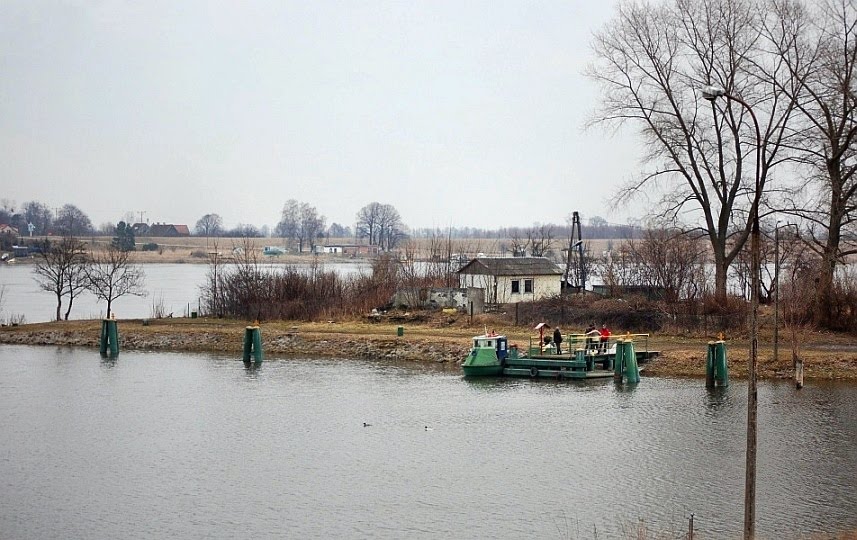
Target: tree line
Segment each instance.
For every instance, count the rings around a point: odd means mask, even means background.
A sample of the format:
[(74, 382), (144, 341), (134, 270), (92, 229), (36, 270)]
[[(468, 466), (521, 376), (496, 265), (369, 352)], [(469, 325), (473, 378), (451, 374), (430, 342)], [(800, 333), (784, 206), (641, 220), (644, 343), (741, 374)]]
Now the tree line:
[[(322, 240), (330, 238), (344, 239), (351, 238), (377, 246), (386, 251), (396, 249), (408, 238), (429, 238), (444, 236), (461, 239), (526, 239), (515, 243), (522, 251), (544, 254), (550, 250), (539, 247), (539, 237), (561, 238), (569, 234), (570, 224), (535, 224), (529, 227), (515, 226), (492, 229), (457, 226), (412, 229), (404, 223), (398, 210), (391, 204), (372, 202), (361, 208), (355, 216), (353, 226), (334, 222), (327, 226), (327, 218), (309, 203), (290, 199), (285, 203), (279, 220), (273, 228), (242, 223), (227, 229), (221, 216), (214, 212), (204, 214), (196, 221), (192, 231), (194, 235), (204, 237), (251, 238), (278, 237), (299, 251), (312, 251)], [(96, 230), (87, 214), (77, 206), (69, 204), (53, 209), (38, 201), (28, 201), (18, 208), (13, 201), (4, 198), (0, 203), (0, 224), (7, 224), (16, 228), (21, 236), (74, 236), (115, 235), (117, 227), (127, 227), (130, 237), (138, 236), (133, 231), (134, 215), (128, 211), (117, 223), (103, 223)], [(640, 226), (611, 224), (599, 216), (591, 216), (585, 234), (591, 238), (631, 238)], [(529, 244), (535, 244), (535, 250), (529, 250)]]

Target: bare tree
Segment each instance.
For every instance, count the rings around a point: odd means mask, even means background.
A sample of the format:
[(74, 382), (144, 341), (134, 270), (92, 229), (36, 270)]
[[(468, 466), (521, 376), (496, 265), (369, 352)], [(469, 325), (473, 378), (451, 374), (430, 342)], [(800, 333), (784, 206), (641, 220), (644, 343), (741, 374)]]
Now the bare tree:
[(521, 257), (525, 256), (530, 246), (530, 238), (522, 236), (520, 229), (515, 228), (510, 231), (510, 247), (514, 258), (515, 257)]
[(141, 267), (130, 262), (129, 258), (130, 252), (121, 250), (110, 243), (104, 252), (94, 253), (91, 258), (91, 263), (87, 268), (86, 277), (87, 283), (86, 288), (99, 299), (107, 302), (106, 317), (110, 318), (112, 311), (112, 304), (114, 300), (126, 295), (139, 296), (145, 296), (144, 284), (145, 276)]
[[(796, 129), (795, 145), (799, 151), (798, 159), (812, 181), (808, 201), (787, 199), (785, 211), (801, 217), (808, 225), (805, 232), (807, 244), (821, 259), (817, 291), (814, 300), (816, 323), (826, 326), (832, 325), (831, 297), (837, 265), (850, 255), (857, 254), (857, 246), (844, 246), (843, 234), (857, 222), (857, 96), (854, 91), (857, 84), (857, 6), (853, 0), (825, 0), (812, 12), (801, 3), (783, 0), (772, 1), (772, 9), (781, 23), (769, 25), (768, 32), (781, 60), (790, 70), (792, 77), (781, 84), (782, 88), (796, 100), (800, 122)], [(788, 83), (792, 80), (800, 81), (798, 87)]]
[(317, 209), (311, 206), (307, 203), (301, 203), (299, 210), (299, 222), (300, 240), (301, 252), (304, 243), (308, 246), (310, 251), (314, 251), (318, 238), (322, 235), (325, 228), (326, 218), (318, 213)]
[(377, 237), (377, 232), (379, 225), (382, 205), (377, 202), (372, 202), (360, 209), (357, 214), (356, 219), (356, 233), (358, 238), (367, 238), (370, 245), (374, 245)]
[(392, 205), (373, 202), (358, 210), (356, 228), (358, 238), (367, 238), (370, 245), (377, 245), (383, 249), (388, 250), (392, 249), (407, 236), (399, 213)]
[(86, 276), (87, 260), (85, 248), (85, 244), (72, 236), (64, 236), (59, 242), (53, 243), (47, 241), (43, 243), (41, 252), (36, 256), (36, 260), (33, 270), (35, 279), (41, 289), (53, 293), (56, 298), (56, 321), (63, 320), (62, 313), (63, 298), (68, 297), (68, 305), (64, 315), (65, 321), (69, 317), (75, 296), (86, 286)]
[(206, 237), (217, 236), (222, 232), (223, 226), (222, 217), (215, 213), (210, 213), (202, 216), (195, 224), (195, 231), (197, 235), (201, 235)]
[(548, 224), (536, 224), (528, 230), (528, 242), (531, 247), (531, 253), (533, 257), (544, 257), (549, 256), (552, 252), (552, 248), (554, 237), (554, 229), (552, 225)]
[(668, 302), (674, 303), (682, 299), (698, 299), (704, 290), (705, 274), (704, 268), (706, 257), (705, 247), (698, 239), (677, 229), (661, 227), (652, 227), (644, 230), (641, 240), (629, 244), (635, 261), (640, 270), (640, 284), (651, 287), (658, 287), (664, 289), (664, 299)]
[(54, 224), (63, 235), (80, 236), (89, 234), (93, 229), (90, 219), (81, 209), (72, 204), (65, 204), (59, 211)]
[[(37, 201), (30, 201), (24, 204), (23, 209), (24, 216), (28, 224), (33, 223), (33, 233), (37, 235), (46, 235), (53, 221), (53, 216), (51, 210), (44, 204)], [(26, 231), (20, 231), (23, 236)]]
[[(780, 74), (760, 45), (762, 9), (751, 0), (672, 0), (662, 3), (622, 3), (614, 20), (595, 35), (594, 46), (596, 58), (587, 73), (602, 86), (601, 108), (591, 124), (635, 124), (650, 150), (643, 158), (653, 167), (623, 190), (626, 197), (663, 187), (660, 214), (673, 220), (678, 217), (695, 221), (707, 237), (714, 259), (716, 296), (722, 305), (726, 300), (727, 270), (749, 237), (752, 221), (749, 210), (755, 194), (764, 190), (770, 169), (781, 160), (781, 148), (793, 104), (778, 86), (758, 78), (759, 65)], [(746, 103), (746, 108), (729, 98), (706, 103), (699, 90), (711, 84)], [(762, 118), (758, 131), (753, 118)], [(754, 157), (759, 149), (759, 165)]]
[(378, 235), (378, 239), (377, 244), (383, 249), (388, 251), (393, 249), (401, 241), (407, 237), (399, 212), (391, 204), (383, 204), (380, 208)]
[(281, 219), (275, 229), (275, 234), (280, 237), (284, 238), (289, 245), (293, 245), (299, 242), (300, 238), (300, 203), (294, 199), (289, 199), (285, 204), (281, 214)]

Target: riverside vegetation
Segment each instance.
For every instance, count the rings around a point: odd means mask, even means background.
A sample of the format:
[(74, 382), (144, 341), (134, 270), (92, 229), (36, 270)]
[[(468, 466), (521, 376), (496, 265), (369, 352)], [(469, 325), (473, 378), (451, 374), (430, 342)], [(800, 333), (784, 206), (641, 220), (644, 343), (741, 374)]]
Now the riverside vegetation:
[[(233, 258), (208, 257), (208, 276), (202, 288), (201, 318), (193, 319), (159, 319), (154, 312), (150, 321), (134, 320), (120, 321), (122, 348), (241, 353), (243, 325), (262, 320), (265, 352), (270, 355), (310, 355), (416, 361), (455, 365), (466, 356), (472, 335), (491, 328), (509, 335), (511, 341), (526, 344), (536, 323), (544, 321), (569, 333), (581, 330), (591, 323), (606, 323), (616, 334), (651, 333), (650, 349), (663, 351), (661, 357), (647, 366), (648, 375), (703, 376), (706, 342), (723, 334), (728, 344), (732, 376), (741, 377), (746, 371), (747, 344), (746, 303), (741, 297), (731, 297), (725, 305), (712, 302), (701, 283), (693, 283), (694, 276), (704, 279), (698, 265), (689, 265), (686, 280), (658, 300), (626, 294), (622, 283), (634, 278), (629, 272), (647, 268), (646, 259), (638, 256), (626, 265), (619, 256), (599, 270), (611, 287), (612, 298), (595, 295), (562, 295), (541, 301), (502, 306), (501, 310), (471, 318), (462, 312), (449, 313), (427, 306), (421, 290), (453, 285), (454, 268), (447, 257), (435, 257), (418, 264), (386, 255), (365, 262), (367, 269), (345, 276), (320, 264), (297, 266), (290, 264), (272, 265), (249, 245), (233, 250)], [(773, 305), (762, 306), (759, 374), (763, 377), (791, 377), (794, 358), (803, 359), (806, 377), (857, 379), (857, 347), (848, 333), (821, 331), (811, 324), (811, 314), (798, 294), (808, 287), (784, 287), (779, 316), (781, 325), (778, 360), (773, 362)], [(97, 346), (100, 321), (66, 321), (54, 323), (9, 326), (0, 330), (0, 342), (9, 343)], [(410, 309), (391, 303), (396, 291), (403, 293)], [(406, 326), (405, 337), (394, 335), (398, 325)], [(641, 248), (655, 242), (642, 240)], [(675, 246), (676, 241), (659, 243)], [(671, 271), (673, 278), (683, 272)]]

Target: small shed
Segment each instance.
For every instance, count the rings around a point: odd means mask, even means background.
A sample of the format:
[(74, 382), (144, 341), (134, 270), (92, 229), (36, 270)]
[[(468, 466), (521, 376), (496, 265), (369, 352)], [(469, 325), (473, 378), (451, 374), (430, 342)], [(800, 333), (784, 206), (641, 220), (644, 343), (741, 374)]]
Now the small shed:
[(477, 287), (485, 290), (485, 303), (511, 303), (538, 300), (560, 294), (562, 270), (550, 260), (542, 257), (509, 257), (503, 258), (477, 257), (469, 262), (458, 271), (459, 287)]

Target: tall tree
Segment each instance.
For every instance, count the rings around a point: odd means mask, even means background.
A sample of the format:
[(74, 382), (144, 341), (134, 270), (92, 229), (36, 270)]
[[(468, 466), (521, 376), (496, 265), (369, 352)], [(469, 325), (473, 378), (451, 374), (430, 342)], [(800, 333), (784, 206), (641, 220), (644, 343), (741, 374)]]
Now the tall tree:
[(99, 299), (107, 302), (106, 317), (110, 318), (112, 311), (112, 303), (117, 299), (125, 295), (146, 296), (144, 288), (145, 274), (140, 266), (132, 264), (129, 259), (130, 253), (110, 244), (104, 252), (92, 254), (91, 264), (87, 269), (86, 277), (88, 290)]
[(399, 212), (391, 204), (382, 204), (380, 208), (379, 218), (377, 231), (378, 233), (377, 244), (383, 249), (389, 251), (396, 247), (399, 242), (407, 237)]
[[(33, 224), (33, 234), (42, 236), (47, 234), (53, 222), (53, 215), (49, 207), (42, 203), (37, 201), (29, 201), (23, 205), (23, 215), (28, 224)], [(29, 231), (19, 231), (23, 235), (28, 234)]]
[(402, 240), (407, 237), (399, 212), (392, 205), (373, 202), (358, 210), (356, 228), (358, 237), (368, 239), (369, 245), (377, 245), (386, 250), (392, 249)]
[(768, 28), (768, 34), (780, 57), (800, 84), (796, 88), (786, 82), (782, 84), (783, 90), (793, 95), (800, 113), (800, 124), (794, 129), (797, 135), (795, 143), (800, 152), (798, 158), (812, 180), (809, 201), (791, 199), (787, 201), (785, 210), (800, 217), (808, 224), (806, 232), (807, 244), (821, 259), (818, 284), (814, 298), (816, 323), (829, 327), (834, 324), (833, 284), (837, 265), (848, 256), (857, 254), (857, 246), (844, 247), (843, 234), (857, 223), (857, 93), (857, 7), (853, 0), (824, 0), (814, 12), (806, 9), (803, 3), (785, 0), (777, 0), (771, 4), (776, 18)]
[(300, 246), (302, 252), (304, 243), (308, 246), (310, 251), (314, 251), (318, 237), (324, 233), (326, 218), (318, 213), (317, 209), (311, 206), (307, 203), (301, 203), (299, 212)]
[(63, 298), (68, 297), (68, 303), (64, 318), (68, 319), (75, 297), (86, 285), (87, 258), (84, 243), (71, 236), (65, 236), (58, 242), (45, 241), (42, 245), (41, 252), (36, 256), (33, 270), (35, 279), (41, 289), (53, 293), (56, 298), (56, 321), (63, 320), (62, 313)]
[[(602, 85), (601, 105), (593, 124), (634, 124), (648, 145), (645, 160), (652, 167), (623, 190), (626, 197), (662, 188), (661, 215), (671, 218), (693, 219), (708, 238), (714, 261), (716, 298), (725, 303), (728, 268), (748, 239), (752, 222), (749, 210), (757, 189), (764, 191), (770, 169), (781, 160), (782, 143), (794, 103), (776, 86), (757, 76), (761, 65), (775, 72), (778, 68), (759, 45), (762, 25), (760, 5), (750, 0), (670, 0), (654, 5), (650, 2), (620, 3), (616, 17), (594, 37), (595, 60), (587, 74)], [(709, 102), (702, 99), (701, 87), (715, 85), (748, 104), (760, 121), (758, 146), (755, 126), (750, 111), (730, 98)], [(757, 187), (755, 183), (757, 147), (760, 152)]]
[(364, 238), (368, 239), (369, 245), (375, 245), (377, 238), (377, 232), (379, 228), (379, 224), (381, 217), (382, 207), (381, 203), (376, 202), (372, 202), (360, 209), (357, 214), (356, 219), (356, 229), (357, 237), (362, 239)]
[(112, 245), (113, 245), (122, 251), (135, 251), (135, 241), (134, 232), (132, 226), (121, 220), (115, 227), (115, 235), (112, 241)]
[(276, 235), (285, 239), (288, 244), (292, 245), (299, 242), (300, 238), (300, 203), (294, 199), (289, 199), (284, 206), (281, 214), (281, 218), (275, 229)]
[(350, 227), (342, 225), (338, 223), (332, 223), (329, 227), (327, 233), (329, 237), (336, 238), (347, 238), (353, 235), (352, 234)]
[(195, 224), (195, 231), (197, 235), (208, 237), (217, 236), (222, 232), (223, 226), (222, 217), (215, 213), (210, 213), (202, 216)]
[(59, 210), (55, 224), (62, 235), (81, 236), (91, 233), (93, 228), (90, 219), (83, 211), (73, 204), (66, 204)]

